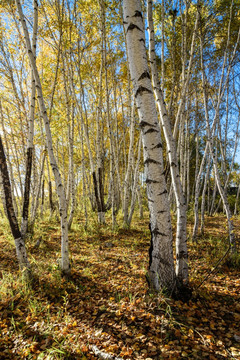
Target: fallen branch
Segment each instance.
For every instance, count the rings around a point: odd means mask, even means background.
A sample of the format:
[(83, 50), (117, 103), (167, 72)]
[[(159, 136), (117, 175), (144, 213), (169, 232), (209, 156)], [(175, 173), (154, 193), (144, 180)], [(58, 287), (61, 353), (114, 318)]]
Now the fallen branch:
[(95, 345), (93, 345), (92, 347), (93, 353), (94, 351), (95, 356), (99, 357), (99, 359), (106, 360), (123, 360), (123, 358), (113, 355), (110, 354), (101, 350)]
[(199, 286), (198, 286), (196, 290), (198, 290), (209, 277), (216, 271), (220, 264), (223, 260), (228, 254), (230, 251), (232, 245), (230, 244), (227, 250), (224, 254), (218, 261), (214, 267), (206, 276), (202, 281)]

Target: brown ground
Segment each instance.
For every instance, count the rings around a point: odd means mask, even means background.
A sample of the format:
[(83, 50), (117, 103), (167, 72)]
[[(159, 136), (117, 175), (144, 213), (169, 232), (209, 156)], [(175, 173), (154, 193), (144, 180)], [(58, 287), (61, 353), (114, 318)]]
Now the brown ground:
[[(206, 219), (206, 233), (195, 246), (189, 242), (190, 274), (190, 283), (193, 289), (193, 297), (189, 302), (185, 303), (167, 298), (160, 294), (155, 294), (148, 291), (145, 275), (148, 264), (148, 250), (149, 242), (148, 219), (143, 221), (136, 220), (131, 230), (112, 231), (109, 226), (101, 227), (95, 222), (87, 232), (80, 226), (76, 226), (70, 234), (72, 261), (72, 277), (68, 280), (61, 278), (57, 265), (57, 259), (60, 255), (60, 234), (57, 225), (53, 223), (50, 227), (43, 223), (38, 224), (34, 238), (27, 245), (35, 277), (32, 287), (23, 283), (19, 276), (14, 247), (1, 231), (0, 240), (0, 359), (96, 359), (92, 345), (96, 345), (100, 351), (127, 359), (234, 359), (240, 359), (240, 265), (230, 268), (227, 256), (209, 278), (199, 287), (203, 280), (227, 250), (227, 242), (226, 221), (223, 215)], [(34, 242), (42, 235), (42, 239), (39, 249), (34, 248)], [(240, 221), (235, 219), (238, 237)]]

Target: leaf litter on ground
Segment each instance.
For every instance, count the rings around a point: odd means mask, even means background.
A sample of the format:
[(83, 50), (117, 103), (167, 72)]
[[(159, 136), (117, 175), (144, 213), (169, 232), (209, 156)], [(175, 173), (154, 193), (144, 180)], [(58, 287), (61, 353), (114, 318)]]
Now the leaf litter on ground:
[(62, 278), (57, 265), (57, 259), (60, 255), (60, 231), (57, 225), (48, 228), (47, 222), (42, 222), (43, 236), (38, 250), (34, 247), (38, 234), (28, 241), (27, 245), (35, 275), (33, 283), (28, 285), (22, 281), (16, 264), (14, 248), (2, 234), (0, 238), (1, 245), (0, 250), (1, 263), (0, 272), (1, 291), (0, 300), (0, 359), (96, 359), (100, 358), (113, 359), (189, 359), (240, 359), (240, 291), (239, 268), (229, 267), (226, 261), (198, 288), (202, 280), (213, 267), (213, 261), (218, 258), (227, 246), (226, 233), (218, 233), (219, 225), (223, 223), (223, 217), (218, 216), (206, 219), (205, 237), (200, 238), (197, 245), (189, 244), (190, 283), (193, 289), (193, 297), (187, 302), (167, 298), (161, 293), (157, 294), (150, 292), (147, 286), (145, 275), (148, 264), (149, 235), (146, 231), (148, 220), (135, 221), (131, 229), (111, 230), (110, 226), (101, 227), (97, 224), (88, 231), (83, 232), (81, 227), (75, 229), (70, 233), (72, 264), (72, 276), (68, 279)]

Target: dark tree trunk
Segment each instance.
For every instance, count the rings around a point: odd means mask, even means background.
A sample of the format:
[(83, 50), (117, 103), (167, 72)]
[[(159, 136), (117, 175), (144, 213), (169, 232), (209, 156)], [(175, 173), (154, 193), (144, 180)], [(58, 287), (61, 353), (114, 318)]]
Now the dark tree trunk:
[(27, 150), (27, 158), (26, 171), (25, 180), (24, 197), (23, 201), (22, 220), (21, 231), (23, 238), (24, 238), (28, 229), (29, 206), (30, 196), (30, 186), (31, 180), (32, 164), (33, 152), (33, 148), (29, 147)]
[(0, 169), (2, 177), (2, 181), (3, 187), (8, 218), (12, 234), (14, 238), (15, 242), (17, 256), (21, 270), (27, 270), (28, 275), (30, 272), (30, 265), (28, 261), (25, 245), (24, 241), (21, 234), (16, 216), (14, 210), (12, 196), (11, 187), (5, 154), (1, 137), (0, 135)]

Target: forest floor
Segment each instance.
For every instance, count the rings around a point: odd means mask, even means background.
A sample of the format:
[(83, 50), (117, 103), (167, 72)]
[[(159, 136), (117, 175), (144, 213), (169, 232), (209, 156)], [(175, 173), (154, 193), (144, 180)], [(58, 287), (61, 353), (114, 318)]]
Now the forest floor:
[[(200, 237), (197, 244), (189, 243), (190, 284), (193, 290), (192, 299), (185, 303), (149, 291), (145, 276), (148, 263), (149, 233), (148, 226), (148, 215), (143, 221), (136, 218), (130, 230), (120, 229), (112, 230), (110, 225), (100, 227), (94, 220), (86, 231), (80, 219), (75, 219), (75, 224), (69, 235), (72, 266), (72, 277), (67, 280), (61, 277), (56, 260), (60, 257), (60, 231), (56, 221), (52, 221), (50, 227), (47, 221), (38, 222), (34, 236), (27, 241), (28, 252), (35, 276), (32, 285), (24, 283), (19, 273), (13, 241), (10, 235), (4, 235), (9, 231), (6, 223), (0, 223), (0, 359), (117, 359), (206, 359), (240, 359), (240, 265), (237, 258), (235, 266), (229, 266), (227, 256), (214, 268), (228, 248), (226, 225), (226, 220), (223, 215), (207, 218), (205, 236)], [(235, 217), (234, 222), (240, 238), (240, 219)], [(33, 246), (41, 236), (40, 248)], [(212, 274), (202, 283), (213, 269)]]

